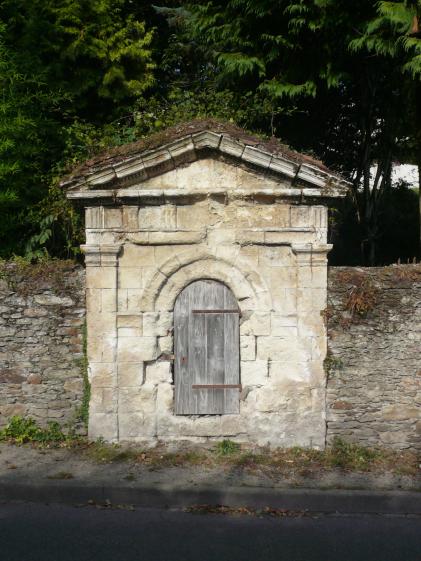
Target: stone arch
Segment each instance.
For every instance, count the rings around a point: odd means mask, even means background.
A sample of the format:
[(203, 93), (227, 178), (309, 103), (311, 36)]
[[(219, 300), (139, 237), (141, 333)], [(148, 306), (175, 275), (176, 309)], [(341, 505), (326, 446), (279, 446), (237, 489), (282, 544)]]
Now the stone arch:
[(195, 248), (173, 256), (164, 262), (152, 278), (148, 287), (143, 293), (140, 304), (142, 311), (166, 310), (171, 311), (178, 295), (187, 285), (196, 280), (207, 278), (222, 282), (230, 288), (237, 299), (241, 310), (255, 310), (268, 311), (272, 309), (272, 304), (269, 290), (261, 276), (253, 269), (253, 265), (246, 260), (238, 257), (233, 261), (225, 257), (219, 257), (216, 251)]

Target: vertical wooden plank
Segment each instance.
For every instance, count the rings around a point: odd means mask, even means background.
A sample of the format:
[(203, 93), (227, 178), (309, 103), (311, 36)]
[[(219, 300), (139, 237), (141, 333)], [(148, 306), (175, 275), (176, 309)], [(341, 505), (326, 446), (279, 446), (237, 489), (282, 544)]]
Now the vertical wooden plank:
[(188, 358), (189, 352), (188, 325), (189, 321), (188, 292), (184, 291), (178, 296), (174, 310), (174, 349), (175, 355), (174, 370), (175, 392), (175, 414), (185, 414), (190, 412), (191, 384), (189, 373)]
[[(207, 320), (207, 375), (205, 384), (224, 384), (224, 313), (206, 314)], [(209, 281), (207, 297), (205, 304), (205, 309), (219, 310), (223, 310), (225, 286), (214, 281)], [(209, 407), (209, 414), (220, 414), (224, 413), (224, 390), (216, 389), (207, 390), (210, 398)]]
[[(186, 287), (190, 290), (189, 304), (190, 322), (189, 338), (191, 342), (191, 351), (189, 356), (191, 384), (204, 384), (206, 379), (207, 330), (206, 317), (202, 314), (193, 314), (191, 310), (200, 309), (203, 304), (204, 296), (206, 289), (205, 285), (203, 281), (198, 281)], [(209, 398), (208, 391), (204, 389), (196, 390), (191, 389), (194, 402), (194, 413), (199, 414), (207, 413), (209, 406), (208, 407)]]
[[(224, 319), (224, 354), (225, 358), (224, 365), (224, 384), (240, 384), (239, 367), (239, 315), (235, 314), (225, 314)], [(228, 389), (223, 391), (225, 395), (224, 412), (227, 414), (234, 414), (239, 413), (239, 402), (240, 392), (236, 389)], [(226, 289), (224, 296), (224, 305), (225, 309), (237, 309), (238, 305), (234, 296), (230, 290)]]

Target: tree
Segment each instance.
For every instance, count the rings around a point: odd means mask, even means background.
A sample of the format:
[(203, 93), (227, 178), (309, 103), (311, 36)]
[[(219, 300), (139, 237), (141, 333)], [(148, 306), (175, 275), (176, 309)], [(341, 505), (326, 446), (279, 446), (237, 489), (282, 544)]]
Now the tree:
[(33, 252), (35, 242), (45, 248), (59, 230), (64, 233), (67, 229), (55, 223), (69, 214), (62, 199), (60, 211), (57, 191), (52, 186), (55, 174), (64, 172), (67, 160), (74, 161), (77, 155), (86, 154), (91, 140), (100, 136), (99, 131), (117, 118), (127, 113), (133, 102), (153, 85), (155, 65), (152, 52), (154, 32), (145, 22), (135, 17), (140, 11), (139, 2), (132, 14), (129, 8), (132, 3), (128, 0), (5, 0), (0, 3), (1, 38), (0, 51), (0, 78), (2, 85), (2, 97), (0, 101), (0, 154), (2, 158), (0, 173), (1, 254), (22, 253), (30, 240), (29, 246)]
[(31, 0), (3, 0), (0, 11), (1, 19), (7, 23), (5, 42), (16, 50), (19, 67), (25, 72), (29, 70), (42, 72), (50, 86), (69, 95), (71, 103), (61, 109), (65, 114), (101, 121), (107, 120), (107, 114), (116, 115), (115, 104), (123, 105), (128, 100), (132, 100), (147, 90), (154, 82), (154, 63), (152, 55), (153, 29), (146, 29), (146, 22), (137, 20), (127, 9), (130, 0)]
[[(391, 64), (397, 67), (402, 74), (403, 85), (402, 90), (405, 94), (405, 110), (409, 118), (406, 123), (407, 149), (406, 158), (418, 166), (419, 176), (421, 186), (421, 0), (399, 0), (397, 1), (382, 1), (378, 3), (376, 16), (368, 23), (362, 36), (351, 43), (352, 48), (357, 51), (365, 49), (369, 52), (387, 58)], [(421, 212), (421, 197), (420, 199), (420, 214)]]
[(44, 80), (44, 75), (26, 75), (19, 72), (15, 54), (3, 42), (4, 26), (0, 26), (0, 82), (3, 90), (0, 101), (0, 256), (9, 255), (11, 251), (22, 251), (29, 226), (26, 208), (37, 203), (43, 194), (37, 185), (46, 169), (50, 160), (60, 155), (53, 147), (59, 140), (53, 126), (53, 114), (61, 99), (56, 93), (50, 91)]
[[(408, 115), (402, 112), (402, 98), (409, 95), (397, 64), (392, 64), (387, 53), (369, 51), (354, 47), (373, 20), (377, 17), (376, 2), (335, 0), (280, 0), (276, 3), (265, 0), (232, 0), (224, 4), (217, 1), (190, 4), (189, 28), (191, 36), (205, 46), (216, 67), (221, 84), (226, 87), (265, 92), (270, 98), (275, 113), (279, 107), (295, 109), (286, 114), (279, 110), (272, 130), (279, 130), (296, 148), (311, 150), (350, 179), (353, 184), (353, 199), (360, 228), (362, 262), (373, 265), (376, 261), (376, 247), (381, 234), (379, 219), (382, 197), (391, 187), (392, 162), (402, 153), (402, 146), (406, 144)], [(378, 164), (375, 178), (371, 177), (373, 164)], [(326, 120), (321, 122), (320, 115)]]

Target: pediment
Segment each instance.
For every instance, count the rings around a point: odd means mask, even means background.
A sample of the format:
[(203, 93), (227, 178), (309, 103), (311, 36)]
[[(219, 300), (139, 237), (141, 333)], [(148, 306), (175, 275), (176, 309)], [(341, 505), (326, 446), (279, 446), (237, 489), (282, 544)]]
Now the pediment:
[(122, 158), (111, 158), (85, 169), (60, 183), (67, 191), (67, 197), (72, 200), (125, 199), (166, 196), (185, 196), (203, 193), (212, 194), (226, 193), (234, 195), (269, 194), (276, 196), (332, 198), (344, 196), (350, 185), (337, 174), (333, 174), (322, 165), (316, 165), (307, 158), (290, 158), (286, 155), (271, 152), (260, 147), (253, 146), (227, 134), (206, 130), (187, 135), (149, 151), (141, 151)]

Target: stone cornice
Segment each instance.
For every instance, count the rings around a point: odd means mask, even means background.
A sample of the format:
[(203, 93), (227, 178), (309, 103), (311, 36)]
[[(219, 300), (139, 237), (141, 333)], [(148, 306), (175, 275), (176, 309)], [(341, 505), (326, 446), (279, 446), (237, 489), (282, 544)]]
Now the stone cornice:
[[(350, 184), (339, 176), (306, 162), (298, 163), (283, 155), (272, 154), (259, 148), (248, 145), (226, 134), (203, 131), (191, 134), (149, 152), (142, 152), (117, 163), (104, 163), (83, 175), (65, 180), (60, 185), (67, 190), (67, 197), (72, 200), (94, 201), (98, 200), (122, 202), (126, 199), (131, 201), (148, 198), (167, 197), (173, 198), (200, 195), (193, 189), (188, 192), (175, 189), (159, 190), (126, 189), (131, 185), (141, 185), (144, 181), (205, 157), (216, 157), (229, 158), (234, 164), (253, 169), (255, 173), (281, 180), (283, 184), (277, 189), (263, 189), (264, 194), (297, 198), (301, 197), (334, 198), (345, 196)], [(239, 193), (237, 189), (231, 195), (244, 197), (256, 194), (256, 190)], [(285, 188), (285, 181), (289, 182), (290, 188)]]

